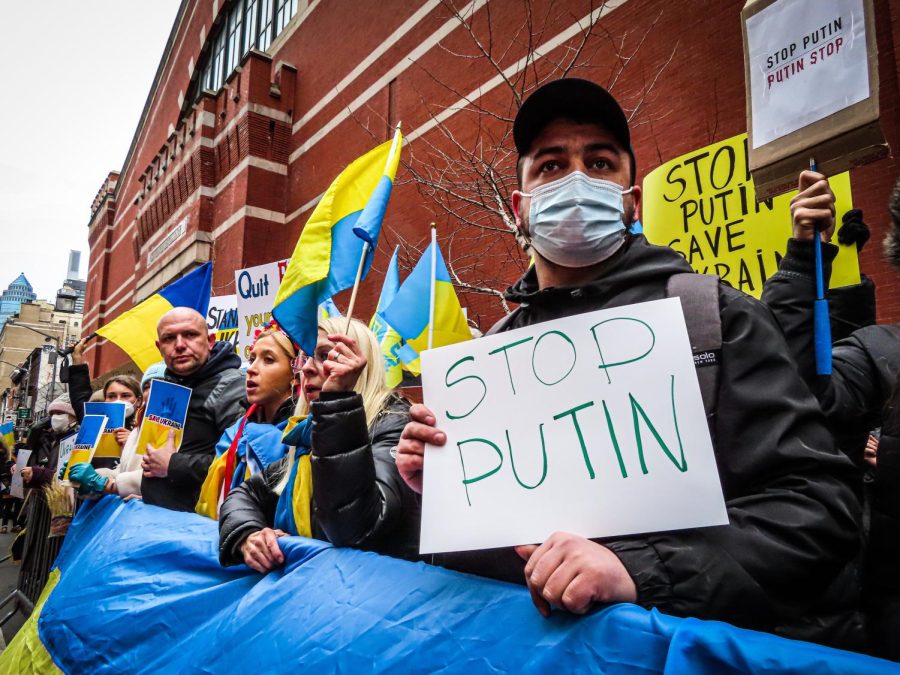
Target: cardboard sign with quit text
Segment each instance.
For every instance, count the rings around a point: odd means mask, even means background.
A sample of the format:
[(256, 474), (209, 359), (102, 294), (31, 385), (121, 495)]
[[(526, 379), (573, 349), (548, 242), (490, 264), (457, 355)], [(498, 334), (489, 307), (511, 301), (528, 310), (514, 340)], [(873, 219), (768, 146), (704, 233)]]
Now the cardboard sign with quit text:
[(423, 397), (448, 439), (444, 447), (426, 447), (420, 552), (424, 553), (480, 549), (542, 542), (556, 530), (588, 537), (603, 537), (726, 524), (728, 520), (680, 300), (673, 298), (582, 314), (424, 352), (422, 356)]

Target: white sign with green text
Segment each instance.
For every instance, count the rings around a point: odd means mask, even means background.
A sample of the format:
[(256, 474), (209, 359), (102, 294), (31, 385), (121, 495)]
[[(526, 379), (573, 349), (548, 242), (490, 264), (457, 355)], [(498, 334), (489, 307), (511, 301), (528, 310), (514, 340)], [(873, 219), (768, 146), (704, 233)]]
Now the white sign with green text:
[(594, 538), (727, 524), (728, 519), (680, 300), (672, 298), (572, 316), (422, 353), (423, 397), (448, 439), (444, 447), (426, 447), (420, 552), (425, 553), (480, 549), (542, 542), (554, 532), (563, 531)]

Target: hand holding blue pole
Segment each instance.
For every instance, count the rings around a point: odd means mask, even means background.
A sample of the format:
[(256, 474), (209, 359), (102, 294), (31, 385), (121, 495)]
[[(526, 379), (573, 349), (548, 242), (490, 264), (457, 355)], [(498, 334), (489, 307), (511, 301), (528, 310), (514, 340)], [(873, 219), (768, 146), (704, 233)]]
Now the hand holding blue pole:
[[(825, 292), (823, 274), (821, 234), (820, 228), (816, 224), (814, 237), (816, 299), (814, 303), (814, 343), (816, 362), (816, 374), (821, 375), (832, 375), (832, 346), (828, 303), (825, 297)], [(811, 158), (809, 167), (811, 172), (817, 171), (815, 160)]]

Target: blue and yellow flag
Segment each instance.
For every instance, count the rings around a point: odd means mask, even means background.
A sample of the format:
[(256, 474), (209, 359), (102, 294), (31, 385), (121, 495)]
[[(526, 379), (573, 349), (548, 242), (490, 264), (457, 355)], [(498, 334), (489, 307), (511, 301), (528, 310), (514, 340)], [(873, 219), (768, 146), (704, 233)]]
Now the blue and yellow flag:
[(244, 565), (224, 567), (218, 561), (219, 523), (196, 515), (107, 496), (96, 502), (86, 501), (76, 513), (33, 613), (0, 655), (0, 672), (11, 675), (46, 675), (50, 673), (253, 673), (286, 672), (288, 662), (307, 672), (487, 672), (674, 673), (759, 672), (867, 674), (896, 673), (898, 664), (868, 656), (735, 627), (721, 621), (677, 618), (629, 603), (603, 604), (578, 619), (555, 613), (548, 621), (539, 618), (525, 588), (429, 565), (424, 565), (302, 537), (279, 537), (285, 564), (264, 576)]
[(210, 299), (212, 272), (212, 264), (208, 262), (188, 274), (165, 287), (139, 304), (98, 329), (96, 333), (114, 343), (127, 353), (142, 372), (151, 365), (159, 361), (160, 355), (155, 343), (157, 337), (156, 326), (160, 318), (167, 312), (176, 307), (188, 307), (197, 310), (201, 315), (206, 316)]
[[(387, 322), (380, 313), (392, 303), (400, 286), (399, 277), (398, 257), (399, 245), (395, 249), (386, 273), (384, 282), (375, 313), (370, 321), (369, 328), (374, 333), (380, 344), (385, 363), (385, 373), (387, 385), (392, 388), (398, 386), (402, 380), (402, 364), (397, 351), (402, 345), (402, 338)], [(414, 371), (416, 375), (419, 371)]]
[(68, 480), (71, 467), (77, 464), (90, 462), (103, 434), (107, 421), (107, 417), (103, 415), (95, 415), (85, 414), (80, 424), (64, 475), (62, 480)]
[(0, 425), (0, 436), (9, 450), (13, 449), (15, 443), (14, 426), (14, 422), (8, 422)]
[(363, 279), (369, 269), (399, 162), (402, 138), (398, 128), (393, 140), (377, 147), (353, 162), (335, 179), (319, 202), (301, 234), (280, 285), (272, 313), (277, 322), (306, 354), (313, 353), (317, 338), (318, 307), (324, 300), (354, 285), (364, 244), (368, 246), (362, 273)]
[(146, 454), (148, 444), (155, 448), (159, 448), (165, 445), (169, 430), (175, 430), (175, 449), (179, 449), (183, 436), (185, 423), (192, 389), (163, 380), (155, 379), (151, 383), (135, 452), (140, 455)]
[[(434, 298), (432, 336), (431, 347), (435, 348), (471, 339), (471, 333), (454, 289), (437, 241), (433, 241), (423, 254), (413, 270), (400, 287), (391, 303), (381, 314), (386, 321), (407, 344), (403, 347), (415, 351), (416, 355), (429, 348), (429, 327), (432, 280), (432, 268), (434, 268)], [(413, 364), (412, 359), (399, 350), (405, 362)]]
[(84, 407), (84, 415), (101, 415), (107, 418), (104, 431), (94, 453), (94, 457), (104, 457), (119, 458), (121, 454), (121, 448), (116, 438), (115, 431), (125, 427), (125, 410), (126, 406), (124, 402), (85, 402)]

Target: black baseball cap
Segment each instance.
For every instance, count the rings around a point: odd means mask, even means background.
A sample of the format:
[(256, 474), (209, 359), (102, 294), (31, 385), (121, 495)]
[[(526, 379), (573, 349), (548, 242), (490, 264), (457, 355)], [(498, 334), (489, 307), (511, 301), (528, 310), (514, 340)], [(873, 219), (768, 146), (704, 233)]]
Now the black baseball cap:
[(516, 148), (520, 156), (527, 154), (534, 140), (551, 121), (560, 118), (596, 122), (612, 134), (630, 156), (632, 170), (631, 179), (633, 184), (636, 174), (636, 164), (631, 142), (628, 121), (621, 107), (616, 100), (606, 89), (595, 83), (581, 78), (563, 78), (548, 83), (535, 90), (520, 107), (513, 124), (513, 136)]

